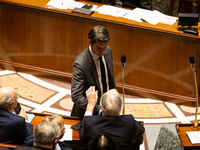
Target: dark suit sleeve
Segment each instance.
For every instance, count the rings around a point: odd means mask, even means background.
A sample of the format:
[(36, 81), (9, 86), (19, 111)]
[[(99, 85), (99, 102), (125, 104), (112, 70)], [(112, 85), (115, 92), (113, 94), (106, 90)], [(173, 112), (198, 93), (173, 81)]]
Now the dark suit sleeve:
[(132, 131), (133, 129), (132, 134), (133, 135), (135, 139), (139, 139), (145, 131), (145, 129), (143, 125), (139, 122), (134, 119), (133, 122), (133, 127)]
[(31, 135), (27, 137), (24, 141), (23, 145), (26, 146), (34, 147), (34, 135)]
[(73, 75), (71, 85), (71, 92), (72, 92), (71, 94), (73, 102), (78, 106), (84, 108), (82, 109), (86, 109), (86, 106), (88, 102), (86, 96), (84, 92), (84, 84), (85, 80), (84, 71), (82, 67), (79, 63), (75, 62), (73, 66)]
[(79, 137), (82, 141), (89, 142), (91, 140), (89, 136), (88, 135), (88, 134), (87, 130), (91, 130), (89, 129), (88, 128), (87, 122), (91, 122), (89, 121), (90, 117), (91, 116), (85, 116), (82, 121), (81, 124), (79, 132)]
[(20, 144), (18, 145), (22, 145), (24, 141), (26, 138), (27, 136), (28, 138), (29, 134), (27, 126), (24, 118), (22, 119), (21, 120), (21, 124), (19, 124), (19, 131), (18, 129), (19, 133), (18, 131), (19, 136), (18, 134), (18, 140)]
[(27, 122), (26, 123), (26, 124), (28, 132), (28, 136), (33, 135), (33, 125)]

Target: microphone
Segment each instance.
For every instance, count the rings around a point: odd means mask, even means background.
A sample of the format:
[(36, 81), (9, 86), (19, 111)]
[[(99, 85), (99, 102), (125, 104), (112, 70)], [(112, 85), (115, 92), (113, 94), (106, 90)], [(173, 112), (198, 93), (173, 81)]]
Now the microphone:
[(198, 109), (198, 92), (197, 81), (196, 77), (195, 64), (195, 60), (194, 55), (190, 55), (189, 58), (190, 63), (191, 63), (194, 74), (195, 83), (196, 95), (196, 109), (195, 120), (193, 121), (193, 125), (190, 127), (194, 130), (198, 130), (199, 128), (197, 119)]
[(189, 58), (190, 63), (193, 64), (195, 63), (195, 60), (194, 55), (190, 55)]
[(195, 70), (195, 60), (194, 55), (190, 55), (189, 58), (189, 60), (192, 66), (192, 69)]
[(123, 54), (121, 56), (121, 62), (122, 70), (125, 68), (126, 56), (127, 55)]
[(125, 113), (125, 105), (124, 94), (125, 96), (124, 91), (124, 71), (126, 59), (126, 55), (124, 54), (121, 55), (121, 59), (122, 73), (122, 83), (123, 97), (123, 116)]

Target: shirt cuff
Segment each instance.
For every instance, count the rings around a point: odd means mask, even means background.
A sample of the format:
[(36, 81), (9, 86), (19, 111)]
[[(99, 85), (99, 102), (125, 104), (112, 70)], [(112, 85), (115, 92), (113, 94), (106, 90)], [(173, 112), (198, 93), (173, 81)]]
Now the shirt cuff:
[(84, 115), (85, 116), (92, 116), (93, 114), (94, 113), (90, 111), (86, 111)]

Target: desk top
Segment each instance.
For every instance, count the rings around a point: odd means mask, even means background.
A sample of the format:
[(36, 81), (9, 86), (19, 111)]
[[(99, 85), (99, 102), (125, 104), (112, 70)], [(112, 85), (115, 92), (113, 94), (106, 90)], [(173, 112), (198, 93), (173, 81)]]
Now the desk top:
[[(177, 30), (178, 24), (178, 22), (177, 22), (172, 25), (170, 25), (159, 23), (156, 25), (152, 25), (146, 22), (138, 22), (123, 18), (124, 17), (117, 17), (106, 15), (100, 14), (97, 12), (95, 12), (90, 16), (79, 14), (73, 13), (72, 14), (70, 9), (67, 10), (55, 9), (45, 7), (45, 5), (50, 1), (48, 0), (38, 0), (40, 1), (32, 0), (0, 0), (0, 2), (13, 4), (38, 9), (49, 11), (66, 14), (91, 19), (97, 20), (119, 24), (127, 26), (140, 28), (144, 29), (151, 30), (173, 34), (181, 35), (182, 36), (186, 36), (194, 38), (200, 38), (200, 36), (195, 36), (181, 33), (183, 32)], [(93, 5), (96, 5), (101, 6), (102, 4), (85, 1), (83, 0), (84, 1), (79, 1), (81, 2)], [(198, 26), (198, 30), (199, 30), (200, 24), (199, 22)]]
[(183, 147), (194, 147), (199, 146), (200, 148), (200, 144), (192, 144), (186, 134), (186, 132), (191, 131), (200, 131), (200, 129), (198, 130), (192, 130), (191, 128), (192, 124), (176, 124), (176, 127), (177, 133), (181, 142)]

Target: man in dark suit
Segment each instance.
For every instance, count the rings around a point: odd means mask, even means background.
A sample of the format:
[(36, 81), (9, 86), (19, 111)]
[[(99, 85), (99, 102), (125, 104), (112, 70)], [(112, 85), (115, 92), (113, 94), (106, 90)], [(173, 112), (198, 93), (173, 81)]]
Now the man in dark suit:
[[(98, 26), (93, 27), (88, 34), (89, 43), (89, 47), (84, 50), (76, 59), (73, 66), (73, 73), (71, 85), (71, 97), (74, 104), (71, 114), (71, 116), (74, 116), (82, 118), (85, 112), (86, 107), (88, 102), (87, 98), (85, 94), (86, 90), (91, 86), (95, 86), (95, 89), (98, 90), (98, 96), (99, 98), (95, 106), (93, 114), (97, 115), (100, 109), (99, 102), (100, 104), (100, 98), (102, 94), (106, 91), (110, 89), (116, 88), (115, 84), (113, 66), (113, 60), (111, 48), (107, 45), (110, 39), (109, 34), (106, 28), (102, 26), (98, 25)], [(104, 68), (102, 71), (100, 66), (101, 60), (103, 64)], [(105, 76), (102, 75), (105, 73)], [(105, 81), (105, 85), (104, 83), (103, 81)], [(104, 73), (101, 72), (104, 71)], [(102, 59), (100, 60), (101, 57)], [(103, 79), (101, 78), (104, 77)]]
[(80, 130), (80, 139), (84, 141), (88, 142), (94, 138), (95, 136), (103, 134), (106, 135), (110, 135), (113, 139), (118, 147), (119, 150), (132, 150), (133, 148), (133, 139), (136, 139), (141, 137), (145, 130), (142, 124), (135, 120), (133, 116), (131, 115), (120, 115), (122, 104), (122, 100), (119, 94), (116, 89), (109, 90), (109, 91), (104, 94), (101, 98), (100, 103), (102, 112), (102, 116), (100, 115), (90, 116), (97, 100), (97, 91), (95, 91), (94, 87), (92, 87), (87, 90), (86, 94), (88, 99), (88, 103), (85, 115), (83, 119), (82, 120)]
[(24, 109), (22, 108), (19, 114), (20, 115), (13, 114), (14, 110), (14, 109), (17, 105), (17, 99), (18, 95), (14, 88), (10, 87), (4, 87), (0, 88), (0, 143), (5, 143), (9, 144), (22, 145), (26, 137), (27, 137), (32, 134), (33, 134), (33, 125), (30, 124), (25, 122), (25, 117), (27, 120), (27, 115)]

